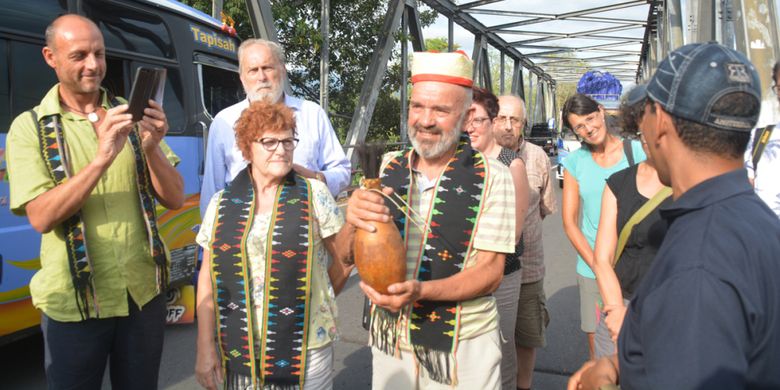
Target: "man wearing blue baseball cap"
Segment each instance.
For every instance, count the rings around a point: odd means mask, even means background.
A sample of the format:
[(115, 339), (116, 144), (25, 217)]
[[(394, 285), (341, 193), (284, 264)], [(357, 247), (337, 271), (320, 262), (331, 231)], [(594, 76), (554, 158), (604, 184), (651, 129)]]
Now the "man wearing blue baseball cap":
[(586, 363), (569, 381), (569, 389), (589, 389), (619, 383), (622, 389), (705, 389), (780, 388), (780, 284), (773, 279), (780, 274), (780, 221), (752, 190), (742, 165), (742, 157), (760, 112), (760, 83), (755, 68), (743, 54), (714, 43), (686, 45), (674, 51), (661, 64), (645, 88), (645, 111), (641, 126), (661, 181), (672, 187), (674, 202), (659, 209), (669, 229), (655, 260), (633, 297), (619, 336), (617, 355)]

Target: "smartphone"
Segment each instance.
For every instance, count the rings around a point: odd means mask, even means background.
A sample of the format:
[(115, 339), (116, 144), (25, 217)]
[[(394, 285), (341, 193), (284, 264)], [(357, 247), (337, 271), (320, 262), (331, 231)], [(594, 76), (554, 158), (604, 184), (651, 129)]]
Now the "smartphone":
[(167, 72), (165, 68), (159, 68), (142, 66), (137, 68), (130, 95), (129, 102), (129, 113), (131, 113), (133, 122), (140, 121), (143, 117), (144, 113), (144, 109), (148, 107), (148, 100), (153, 100), (162, 106), (165, 82)]

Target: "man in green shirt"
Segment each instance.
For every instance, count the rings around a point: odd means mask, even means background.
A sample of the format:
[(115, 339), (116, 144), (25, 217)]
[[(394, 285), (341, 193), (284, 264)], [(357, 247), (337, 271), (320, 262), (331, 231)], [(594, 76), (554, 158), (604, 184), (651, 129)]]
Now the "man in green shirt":
[(178, 159), (163, 141), (169, 125), (161, 106), (151, 100), (140, 121), (134, 122), (126, 104), (99, 86), (106, 73), (105, 48), (101, 32), (92, 21), (77, 15), (66, 15), (56, 18), (46, 30), (46, 45), (42, 53), (47, 64), (53, 68), (59, 81), (44, 97), (38, 106), (18, 116), (11, 125), (7, 140), (7, 165), (10, 182), (10, 208), (14, 213), (27, 216), (33, 228), (41, 233), (41, 268), (31, 280), (30, 289), (35, 307), (42, 311), (42, 328), (45, 342), (48, 388), (100, 389), (106, 362), (110, 356), (112, 386), (116, 388), (156, 389), (165, 320), (165, 293), (168, 271), (168, 254), (156, 228), (155, 201), (172, 210), (181, 207), (184, 199), (182, 178), (174, 167)]

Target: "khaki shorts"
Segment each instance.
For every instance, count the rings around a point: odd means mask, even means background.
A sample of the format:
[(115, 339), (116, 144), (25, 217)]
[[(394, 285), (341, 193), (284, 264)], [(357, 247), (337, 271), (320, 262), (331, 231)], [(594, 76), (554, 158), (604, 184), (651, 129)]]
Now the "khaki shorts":
[(600, 295), (597, 283), (595, 279), (588, 278), (578, 274), (577, 277), (577, 281), (579, 289), (580, 303), (581, 327), (581, 331), (588, 333), (595, 333), (600, 313), (598, 305), (600, 301)]
[(515, 328), (515, 345), (528, 348), (542, 348), (546, 346), (545, 330), (550, 321), (549, 314), (546, 307), (546, 298), (543, 287), (543, 279), (536, 282), (527, 283), (521, 285), (519, 297)]

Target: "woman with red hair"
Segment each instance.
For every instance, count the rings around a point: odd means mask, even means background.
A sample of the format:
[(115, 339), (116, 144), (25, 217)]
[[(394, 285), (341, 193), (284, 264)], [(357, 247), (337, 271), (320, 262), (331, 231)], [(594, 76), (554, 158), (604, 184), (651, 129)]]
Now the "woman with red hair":
[[(304, 178), (293, 171), (293, 154), (297, 142), (292, 111), (282, 104), (255, 102), (243, 112), (236, 125), (236, 144), (249, 164), (227, 187), (212, 198), (206, 211), (197, 240), (204, 249), (204, 260), (199, 274), (197, 298), (198, 328), (196, 377), (205, 388), (214, 389), (221, 381), (226, 389), (269, 388), (332, 389), (333, 340), (336, 336), (336, 310), (335, 295), (343, 286), (352, 268), (347, 229), (343, 229), (344, 219), (324, 182)], [(328, 254), (333, 262), (328, 266)]]

